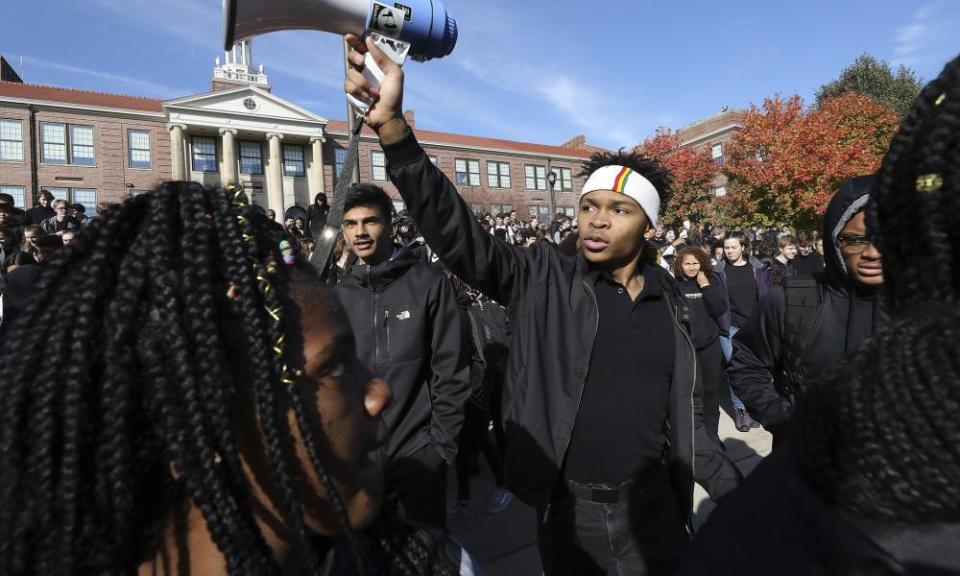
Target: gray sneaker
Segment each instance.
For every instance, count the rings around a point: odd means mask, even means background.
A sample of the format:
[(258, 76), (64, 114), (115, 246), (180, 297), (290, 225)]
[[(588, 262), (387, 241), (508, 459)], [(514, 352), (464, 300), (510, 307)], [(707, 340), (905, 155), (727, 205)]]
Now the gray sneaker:
[(495, 514), (504, 511), (509, 505), (512, 502), (513, 496), (512, 492), (503, 488), (497, 487), (493, 493), (488, 508), (488, 512)]

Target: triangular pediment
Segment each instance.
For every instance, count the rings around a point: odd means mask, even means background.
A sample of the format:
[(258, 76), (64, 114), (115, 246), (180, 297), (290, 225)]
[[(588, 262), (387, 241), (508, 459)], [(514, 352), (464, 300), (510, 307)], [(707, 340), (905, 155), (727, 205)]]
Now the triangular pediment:
[(255, 119), (293, 121), (299, 123), (315, 123), (326, 126), (327, 119), (254, 86), (243, 86), (233, 89), (210, 92), (167, 101), (163, 103), (164, 110), (210, 114), (227, 117), (240, 117), (250, 120)]

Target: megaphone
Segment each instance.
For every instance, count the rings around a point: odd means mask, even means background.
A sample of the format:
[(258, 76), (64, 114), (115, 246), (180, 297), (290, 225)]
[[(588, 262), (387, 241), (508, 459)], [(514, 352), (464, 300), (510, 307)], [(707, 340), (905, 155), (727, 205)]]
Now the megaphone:
[(224, 42), (225, 50), (230, 50), (236, 42), (258, 35), (281, 30), (302, 29), (325, 31), (341, 35), (350, 33), (360, 36), (368, 32), (408, 44), (410, 57), (419, 61), (442, 57), (450, 54), (456, 44), (458, 33), (456, 20), (448, 13), (440, 0), (407, 0), (384, 2), (377, 0), (224, 0), (225, 35)]

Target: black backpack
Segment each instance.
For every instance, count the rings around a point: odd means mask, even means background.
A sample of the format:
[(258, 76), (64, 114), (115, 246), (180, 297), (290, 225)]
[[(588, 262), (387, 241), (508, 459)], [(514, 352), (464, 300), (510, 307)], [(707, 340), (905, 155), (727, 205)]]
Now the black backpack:
[(804, 393), (806, 389), (805, 375), (802, 368), (803, 358), (816, 333), (822, 306), (822, 287), (816, 279), (807, 275), (786, 279), (783, 288), (785, 299), (785, 311), (781, 358), (775, 377), (775, 384), (780, 393), (786, 396), (793, 396)]
[(468, 309), (474, 348), (483, 366), (482, 384), (475, 385), (472, 399), (487, 406), (494, 388), (502, 383), (505, 377), (510, 343), (510, 332), (508, 316), (504, 307), (488, 299), (473, 301)]

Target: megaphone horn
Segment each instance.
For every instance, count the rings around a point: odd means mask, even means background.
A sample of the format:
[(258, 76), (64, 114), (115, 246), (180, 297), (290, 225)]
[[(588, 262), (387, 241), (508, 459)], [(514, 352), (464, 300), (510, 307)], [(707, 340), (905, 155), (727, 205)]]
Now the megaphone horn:
[(387, 3), (376, 0), (223, 0), (225, 24), (224, 48), (229, 51), (236, 42), (258, 35), (277, 31), (299, 29), (325, 31), (340, 35), (351, 33), (360, 36), (369, 31), (410, 44), (409, 56), (420, 61), (443, 57), (451, 53), (457, 41), (458, 32), (456, 20), (447, 12), (441, 0), (405, 0)]

